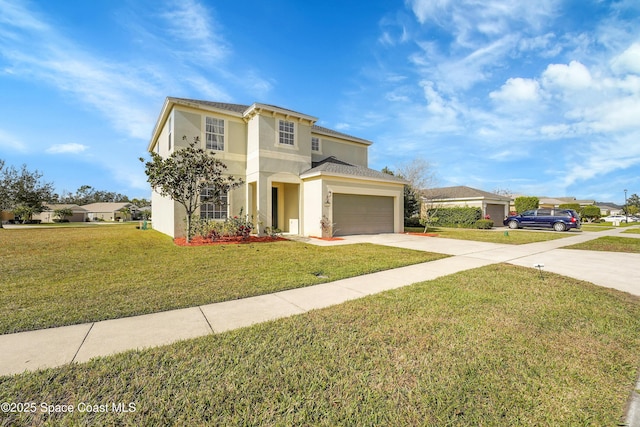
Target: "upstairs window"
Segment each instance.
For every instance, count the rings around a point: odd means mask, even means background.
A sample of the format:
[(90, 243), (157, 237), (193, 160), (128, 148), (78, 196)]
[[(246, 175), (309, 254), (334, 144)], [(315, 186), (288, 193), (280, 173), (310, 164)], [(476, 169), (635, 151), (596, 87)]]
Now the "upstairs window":
[(217, 203), (211, 202), (205, 202), (209, 197), (214, 195), (214, 189), (210, 187), (204, 189), (201, 194), (201, 202), (203, 202), (200, 207), (200, 218), (205, 219), (226, 219), (228, 215), (228, 193), (220, 194)]
[(311, 150), (315, 152), (319, 152), (320, 150), (320, 142), (319, 138), (315, 137), (312, 137), (311, 142)]
[(279, 143), (285, 145), (294, 146), (294, 124), (295, 123), (283, 120), (279, 120)]
[(205, 135), (206, 145), (206, 149), (216, 150), (220, 151), (224, 151), (224, 120), (210, 117), (206, 117), (206, 130)]

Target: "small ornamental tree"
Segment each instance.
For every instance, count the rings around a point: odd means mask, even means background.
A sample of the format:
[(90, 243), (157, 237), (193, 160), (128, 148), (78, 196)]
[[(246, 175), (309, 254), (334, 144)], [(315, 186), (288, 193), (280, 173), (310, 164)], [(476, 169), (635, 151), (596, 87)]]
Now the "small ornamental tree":
[[(188, 244), (192, 236), (192, 218), (197, 209), (204, 203), (219, 203), (223, 194), (241, 185), (242, 181), (231, 176), (223, 176), (224, 171), (228, 168), (223, 162), (213, 157), (213, 154), (198, 148), (200, 139), (196, 137), (193, 142), (186, 147), (175, 151), (165, 158), (154, 152), (150, 153), (152, 160), (145, 163), (145, 171), (152, 188), (162, 196), (169, 197), (183, 206), (186, 212), (187, 229), (186, 238)], [(208, 191), (207, 195), (203, 195), (203, 191), (206, 187), (214, 191)], [(141, 163), (146, 161), (140, 158)]]
[(535, 209), (539, 207), (539, 197), (530, 197), (522, 196), (516, 198), (514, 202), (516, 211), (517, 213), (521, 213), (528, 210)]
[(591, 222), (600, 218), (601, 214), (601, 209), (594, 205), (587, 205), (589, 206), (585, 206), (580, 209), (580, 215), (582, 219), (586, 219), (588, 221), (586, 222)]
[(72, 209), (67, 207), (68, 208), (62, 208), (54, 210), (54, 216), (60, 220), (62, 222), (64, 222), (67, 217), (71, 217), (73, 215), (73, 211)]

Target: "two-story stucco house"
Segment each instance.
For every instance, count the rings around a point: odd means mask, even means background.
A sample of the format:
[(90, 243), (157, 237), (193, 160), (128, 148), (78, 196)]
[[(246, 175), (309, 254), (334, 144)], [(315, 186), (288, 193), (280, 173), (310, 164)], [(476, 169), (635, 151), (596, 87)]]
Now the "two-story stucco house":
[[(222, 219), (239, 214), (241, 209), (263, 227), (279, 228), (282, 232), (309, 236), (322, 236), (321, 221), (323, 217), (332, 225), (334, 235), (391, 232), (401, 232), (403, 228), (403, 187), (405, 182), (395, 177), (368, 168), (368, 149), (372, 142), (318, 126), (316, 117), (271, 105), (257, 103), (247, 105), (202, 101), (169, 97), (165, 101), (147, 149), (164, 157), (198, 137), (202, 148), (209, 151), (226, 164), (228, 174), (241, 178), (245, 182), (242, 186), (229, 192), (222, 205), (204, 204), (199, 211), (200, 218)], [(153, 228), (173, 237), (185, 236), (185, 212), (181, 205), (154, 192), (152, 196)]]

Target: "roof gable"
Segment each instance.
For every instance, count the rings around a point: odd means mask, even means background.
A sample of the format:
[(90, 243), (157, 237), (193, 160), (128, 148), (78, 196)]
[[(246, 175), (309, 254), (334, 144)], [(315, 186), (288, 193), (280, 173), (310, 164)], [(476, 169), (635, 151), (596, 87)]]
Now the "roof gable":
[(300, 177), (304, 179), (312, 176), (324, 174), (342, 176), (346, 176), (392, 182), (405, 185), (406, 181), (398, 177), (381, 172), (376, 170), (361, 166), (353, 165), (331, 156), (318, 162), (314, 162), (312, 168), (300, 174)]
[(174, 97), (167, 97), (164, 103), (160, 114), (153, 129), (151, 139), (148, 146), (148, 151), (151, 151), (174, 105), (180, 105), (212, 111), (222, 111), (235, 116), (246, 119), (256, 114), (266, 111), (276, 114), (276, 113), (297, 118), (308, 121), (314, 133), (348, 140), (362, 144), (371, 145), (373, 142), (314, 124), (318, 118), (289, 109), (269, 104), (258, 103), (254, 103), (250, 105), (200, 100)]

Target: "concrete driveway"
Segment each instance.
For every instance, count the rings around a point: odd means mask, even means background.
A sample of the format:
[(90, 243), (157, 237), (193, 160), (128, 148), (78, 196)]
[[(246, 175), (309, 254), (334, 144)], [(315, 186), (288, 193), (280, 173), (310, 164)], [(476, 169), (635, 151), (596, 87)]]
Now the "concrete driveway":
[(566, 237), (554, 240), (521, 245), (511, 245), (402, 234), (390, 234), (345, 236), (342, 241), (330, 242), (335, 244), (368, 243), (448, 254), (458, 257), (472, 258), (495, 262), (503, 262), (526, 267), (543, 264), (543, 270), (590, 282), (600, 286), (612, 288), (640, 296), (640, 254), (562, 249), (567, 246), (592, 240), (605, 236), (617, 236), (631, 238), (640, 238), (640, 234), (620, 234), (628, 228), (616, 228), (616, 229), (594, 232), (577, 232), (565, 233)]

